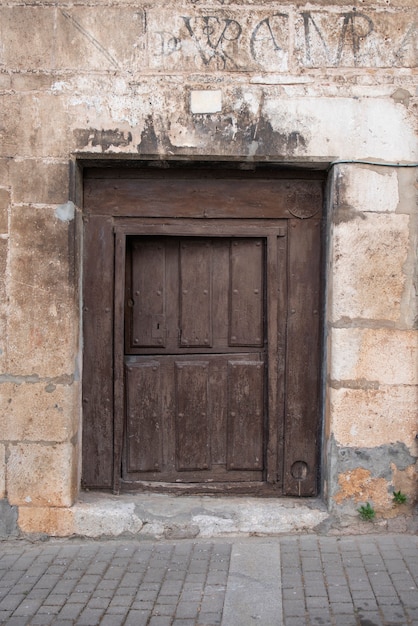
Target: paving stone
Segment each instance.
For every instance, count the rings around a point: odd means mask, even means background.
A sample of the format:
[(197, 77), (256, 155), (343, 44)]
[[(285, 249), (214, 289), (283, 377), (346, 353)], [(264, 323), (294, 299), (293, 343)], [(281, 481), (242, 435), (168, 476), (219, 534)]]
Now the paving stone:
[(194, 618), (197, 616), (199, 609), (199, 603), (195, 602), (180, 602), (177, 606), (175, 615), (177, 619)]
[(76, 620), (81, 613), (84, 609), (84, 604), (66, 604), (61, 610), (58, 615), (59, 619), (72, 620)]
[(82, 611), (77, 621), (77, 625), (82, 626), (91, 626), (100, 622), (100, 619), (105, 611), (101, 609), (91, 609), (87, 608)]
[(171, 616), (153, 616), (148, 623), (149, 625), (150, 626), (171, 626), (172, 620)]
[(207, 612), (209, 613), (200, 612), (197, 621), (197, 626), (217, 626), (221, 624), (221, 613), (215, 613)]
[[(238, 540), (232, 539), (224, 542), (191, 540), (135, 543), (120, 541), (81, 542), (71, 545), (47, 543), (26, 545), (4, 542), (0, 562), (0, 622), (8, 626), (50, 626), (64, 626), (68, 624), (111, 626), (128, 625), (143, 626), (217, 626), (221, 625), (232, 548)], [(367, 624), (377, 626), (410, 626), (418, 624), (418, 594), (416, 577), (418, 573), (418, 542), (416, 537), (392, 535), (346, 538), (306, 536), (273, 538), (265, 553), (264, 566), (271, 562), (272, 546), (276, 546), (278, 563), (280, 546), (282, 579), (281, 584), (284, 620), (274, 619), (274, 626), (356, 626)], [(251, 578), (238, 575), (236, 579), (244, 590), (247, 583), (249, 594), (254, 584)], [(243, 626), (243, 620), (235, 623), (231, 619), (222, 626)], [(259, 546), (256, 539), (249, 539), (247, 545)], [(252, 560), (257, 559), (258, 551), (253, 549)], [(276, 596), (281, 591), (277, 581)], [(245, 542), (240, 544), (240, 549), (246, 549)]]
[(148, 626), (149, 622), (149, 613), (140, 611), (131, 610), (128, 614), (124, 623), (124, 626)]

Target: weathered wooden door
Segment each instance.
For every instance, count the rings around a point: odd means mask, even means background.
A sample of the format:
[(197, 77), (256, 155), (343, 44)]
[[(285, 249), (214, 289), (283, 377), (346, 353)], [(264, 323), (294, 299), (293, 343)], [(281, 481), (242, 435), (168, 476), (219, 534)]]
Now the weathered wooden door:
[(262, 166), (249, 173), (232, 166), (188, 168), (174, 165), (164, 169), (88, 169), (84, 182), (83, 393), (83, 484), (90, 488), (181, 488), (191, 490), (313, 496), (317, 491), (320, 420), (320, 357), (322, 174), (300, 178), (300, 173)]
[(123, 478), (181, 482), (229, 481), (261, 481), (265, 478), (268, 413), (266, 401), (266, 375), (268, 358), (266, 335), (267, 306), (277, 308), (266, 296), (266, 240), (259, 237), (244, 238), (212, 237), (133, 237), (128, 240), (125, 334), (126, 430)]

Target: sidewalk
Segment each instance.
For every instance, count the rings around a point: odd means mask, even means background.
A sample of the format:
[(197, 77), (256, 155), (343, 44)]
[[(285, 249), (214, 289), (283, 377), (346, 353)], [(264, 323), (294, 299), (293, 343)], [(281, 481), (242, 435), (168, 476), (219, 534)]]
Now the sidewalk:
[(377, 626), (418, 626), (418, 537), (410, 535), (374, 535), (334, 537), (300, 535), (273, 537), (167, 541), (104, 540), (98, 541), (77, 539), (57, 540), (35, 543), (20, 540), (0, 542), (0, 623), (9, 626), (46, 625), (63, 626), (77, 625), (130, 626)]

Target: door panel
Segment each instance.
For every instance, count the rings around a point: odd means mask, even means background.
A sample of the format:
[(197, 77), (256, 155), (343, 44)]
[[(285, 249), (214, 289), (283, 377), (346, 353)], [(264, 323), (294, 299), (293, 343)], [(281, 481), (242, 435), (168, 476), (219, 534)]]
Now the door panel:
[(264, 470), (264, 372), (263, 363), (259, 361), (238, 361), (228, 361), (228, 469), (253, 470)]
[(230, 294), (230, 331), (229, 346), (263, 346), (263, 326), (264, 304), (263, 283), (264, 265), (262, 239), (247, 240), (232, 240), (230, 260), (231, 265), (230, 272), (231, 279)]
[(180, 286), (179, 290), (180, 304), (180, 346), (185, 348), (189, 347), (212, 347), (212, 249), (210, 241), (202, 242), (198, 241), (189, 240), (180, 242), (179, 252), (180, 262)]
[(127, 466), (128, 472), (152, 471), (160, 471), (162, 455), (162, 396), (160, 392), (161, 386), (161, 369), (160, 364), (157, 360), (147, 361), (126, 367), (127, 437)]
[[(135, 314), (132, 318), (132, 331), (131, 336), (133, 346), (144, 347), (165, 347), (165, 321), (166, 313), (165, 308), (166, 296), (165, 292), (166, 282), (165, 272), (166, 262), (165, 247), (157, 241), (149, 240), (134, 245), (132, 276), (132, 293), (134, 301), (138, 303)], [(130, 301), (129, 306), (133, 305)]]
[(262, 480), (265, 474), (266, 422), (264, 325), (265, 239), (260, 237), (243, 238), (195, 237), (133, 237), (128, 242), (127, 258), (126, 339), (127, 416), (124, 478), (137, 480), (139, 476), (161, 481)]
[(125, 481), (192, 482), (231, 482), (262, 481), (264, 477), (265, 418), (264, 407), (264, 362), (262, 353), (235, 354), (131, 356), (126, 358), (125, 370), (127, 393), (126, 446), (123, 458), (123, 477)]
[(209, 421), (210, 417), (208, 402), (208, 389), (209, 363), (200, 361), (175, 361), (175, 368), (176, 427), (176, 467), (178, 471), (187, 470), (205, 470), (210, 469), (210, 460)]

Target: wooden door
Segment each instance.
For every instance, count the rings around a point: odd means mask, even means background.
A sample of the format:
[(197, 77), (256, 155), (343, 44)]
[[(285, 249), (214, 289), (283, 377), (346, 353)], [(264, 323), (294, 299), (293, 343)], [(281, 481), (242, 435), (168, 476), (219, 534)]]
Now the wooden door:
[(258, 237), (245, 238), (209, 237), (130, 237), (127, 242), (125, 341), (126, 423), (123, 475), (124, 480), (155, 480), (167, 482), (260, 481), (265, 479), (268, 414), (265, 389), (268, 354), (266, 336), (266, 306), (272, 308), (271, 298), (266, 299), (266, 239)]
[(176, 488), (179, 484), (190, 490), (309, 496), (317, 494), (320, 421), (321, 240), (323, 173), (309, 173), (259, 165), (252, 171), (241, 171), (239, 164), (201, 165), (195, 169), (171, 162), (166, 168), (91, 168), (86, 171), (84, 185), (83, 320), (83, 485), (92, 489)]

